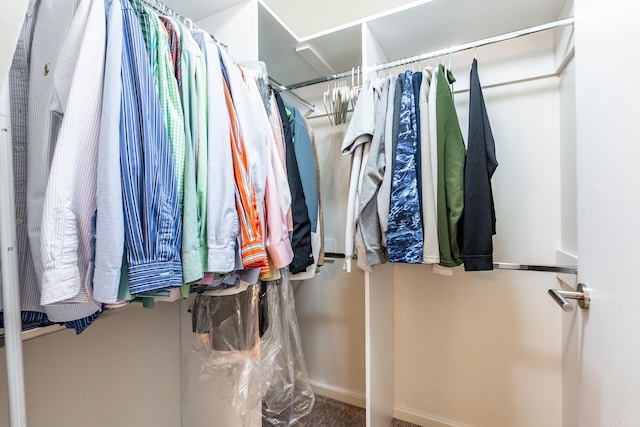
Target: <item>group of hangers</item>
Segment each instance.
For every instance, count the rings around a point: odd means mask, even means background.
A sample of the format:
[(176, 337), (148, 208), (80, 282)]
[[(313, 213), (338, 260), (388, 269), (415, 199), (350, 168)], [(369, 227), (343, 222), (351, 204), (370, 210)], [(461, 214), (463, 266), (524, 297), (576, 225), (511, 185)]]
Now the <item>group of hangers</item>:
[[(395, 72), (400, 68), (404, 70), (409, 70), (413, 72), (419, 71), (427, 67), (435, 68), (440, 64), (444, 65), (447, 69), (451, 69), (452, 61), (452, 54), (436, 56), (430, 58), (415, 60), (417, 61), (410, 61), (410, 57), (404, 58), (408, 60), (405, 62), (401, 59), (401, 63), (391, 67), (379, 69), (377, 72), (377, 76), (381, 78), (387, 77)], [(445, 60), (448, 59), (448, 62)]]
[(336, 126), (347, 122), (347, 114), (354, 108), (361, 90), (361, 72), (360, 67), (353, 67), (351, 74), (351, 87), (344, 80), (340, 82), (334, 81), (332, 88), (329, 82), (323, 96), (323, 102), (327, 115), (332, 126)]
[[(347, 115), (355, 107), (361, 88), (361, 72), (360, 67), (352, 68), (351, 77), (351, 86), (347, 85), (346, 81), (340, 81), (334, 80), (333, 85), (329, 82), (323, 96), (323, 102), (327, 115), (332, 126), (336, 126), (347, 122)], [(426, 67), (430, 67), (435, 68), (440, 64), (444, 65), (446, 69), (450, 70), (452, 65), (452, 53), (443, 53), (445, 54), (414, 60), (410, 57), (406, 57), (397, 64), (390, 67), (378, 69), (376, 73), (379, 78), (385, 78), (400, 68), (407, 70), (408, 67), (413, 73)], [(474, 46), (474, 59), (477, 59), (477, 48)]]
[[(165, 5), (165, 4), (158, 0), (142, 0), (146, 5), (150, 7), (156, 12), (161, 15), (171, 17), (181, 22), (188, 30), (192, 30), (199, 27), (194, 25), (193, 21), (191, 19), (183, 17)], [(218, 41), (214, 35), (209, 34), (216, 44), (217, 44), (227, 51), (228, 51), (227, 45), (224, 44)]]

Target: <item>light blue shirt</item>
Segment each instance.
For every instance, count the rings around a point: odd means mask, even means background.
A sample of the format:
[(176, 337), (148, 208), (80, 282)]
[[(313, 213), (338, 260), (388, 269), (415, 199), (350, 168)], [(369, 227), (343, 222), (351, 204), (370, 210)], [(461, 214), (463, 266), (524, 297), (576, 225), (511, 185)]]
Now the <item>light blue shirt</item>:
[(315, 233), (318, 228), (319, 196), (315, 160), (311, 140), (302, 115), (296, 108), (285, 103), (286, 107), (291, 113), (289, 120), (292, 129), (295, 154), (297, 162), (309, 217), (311, 224), (311, 231)]
[(230, 123), (223, 90), (223, 78), (220, 58), (217, 47), (212, 38), (204, 31), (197, 29), (192, 31), (192, 35), (204, 54), (207, 67), (207, 82), (208, 128), (207, 140), (208, 151), (207, 158), (207, 205), (206, 209), (208, 262), (207, 271), (223, 273), (233, 271), (236, 263), (236, 245), (240, 230), (238, 214), (236, 208), (235, 199), (233, 162), (229, 129)]
[(124, 246), (124, 217), (122, 205), (122, 183), (120, 169), (120, 109), (122, 85), (121, 77), (123, 36), (122, 7), (120, 0), (105, 0), (107, 19), (107, 44), (102, 111), (100, 129), (97, 176), (97, 204), (95, 270), (93, 281), (93, 294), (95, 299), (103, 303), (113, 303), (117, 301)]

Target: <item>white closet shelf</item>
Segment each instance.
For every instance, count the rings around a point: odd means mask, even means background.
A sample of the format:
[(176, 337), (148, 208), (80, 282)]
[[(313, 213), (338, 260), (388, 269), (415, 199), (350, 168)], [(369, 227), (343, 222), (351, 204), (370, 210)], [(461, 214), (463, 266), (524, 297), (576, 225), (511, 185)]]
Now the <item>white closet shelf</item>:
[[(501, 0), (488, 0), (481, 2), (469, 0), (427, 2), (398, 12), (368, 18), (353, 24), (305, 41), (332, 70), (336, 73), (362, 65), (362, 37), (361, 24), (365, 23), (379, 44), (380, 49), (389, 62), (414, 55), (418, 52), (429, 52), (498, 34), (506, 33), (557, 20), (564, 4), (564, 0), (542, 0), (535, 2), (516, 0), (506, 3)], [(268, 61), (269, 73), (287, 87), (295, 82), (314, 79), (328, 73), (315, 70), (295, 49), (301, 45), (293, 34), (289, 33), (267, 9), (261, 6), (259, 10), (259, 51), (261, 59)]]
[[(58, 324), (54, 324), (49, 326), (34, 328), (22, 332), (21, 336), (23, 342), (38, 338), (44, 336), (64, 331), (69, 329), (62, 325)], [(142, 307), (139, 303), (132, 302), (123, 307), (110, 310), (102, 314), (96, 321), (99, 321), (122, 313), (129, 310)], [(4, 330), (0, 328), (0, 348), (4, 348)]]

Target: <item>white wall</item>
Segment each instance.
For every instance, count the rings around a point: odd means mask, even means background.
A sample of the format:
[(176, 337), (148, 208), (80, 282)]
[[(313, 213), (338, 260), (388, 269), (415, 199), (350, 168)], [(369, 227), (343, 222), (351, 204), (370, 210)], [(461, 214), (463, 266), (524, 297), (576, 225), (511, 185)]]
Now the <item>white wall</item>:
[[(449, 420), (450, 424), (480, 427), (561, 426), (560, 341), (560, 310), (549, 299), (545, 290), (555, 286), (555, 276), (545, 273), (499, 271), (467, 273), (458, 267), (452, 277), (439, 276), (420, 266), (395, 266), (396, 358), (396, 407), (399, 414), (417, 423), (432, 419)], [(484, 90), (485, 99), (494, 134), (499, 165), (493, 180), (498, 232), (494, 239), (494, 261), (555, 264), (555, 251), (559, 243), (559, 114), (558, 78), (543, 80)], [(457, 112), (466, 138), (468, 93), (456, 95)]]
[[(317, 391), (330, 395), (360, 406), (364, 406), (365, 383), (365, 343), (364, 274), (356, 268), (352, 274), (344, 273), (342, 260), (337, 260), (332, 264), (327, 263), (313, 280), (293, 282), (299, 324), (309, 376)], [(349, 178), (350, 158), (342, 155), (340, 149), (346, 126), (331, 127), (327, 116), (310, 119), (316, 139), (321, 173), (321, 188), (325, 222), (325, 251), (344, 253), (344, 222)], [(327, 85), (315, 85), (296, 92), (320, 108), (322, 104), (322, 94)]]
[[(191, 315), (188, 310), (189, 305), (188, 301), (181, 301), (182, 327), (180, 341), (182, 364), (182, 424), (175, 424), (187, 427), (226, 426), (224, 427), (245, 426), (258, 427), (261, 423), (260, 405), (255, 406), (254, 411), (243, 420), (234, 411), (229, 396), (231, 392), (231, 384), (238, 379), (239, 371), (224, 377), (227, 372), (213, 374), (209, 381), (200, 381), (200, 374), (202, 363), (201, 357), (192, 350), (192, 340)], [(258, 7), (257, 0), (247, 0), (196, 22), (197, 25), (215, 36), (218, 41), (226, 45), (228, 53), (234, 61), (258, 61)]]
[[(577, 255), (577, 220), (576, 197), (577, 192), (576, 161), (576, 98), (575, 71), (575, 61), (572, 57), (561, 75), (560, 84), (561, 108), (560, 115), (562, 122), (561, 130), (562, 140), (561, 146), (562, 154), (562, 248), (566, 253)], [(563, 427), (579, 427), (579, 401), (579, 366), (576, 362), (579, 358), (579, 320), (582, 315), (578, 309), (571, 313), (562, 313), (563, 395)], [(569, 279), (568, 286), (575, 287), (577, 278)]]
[(226, 45), (233, 60), (238, 62), (245, 61), (256, 61), (258, 57), (258, 9), (257, 0), (247, 0), (201, 20), (195, 23), (201, 28), (209, 32), (215, 36), (218, 41)]
[[(452, 425), (504, 427), (559, 427), (562, 421), (560, 309), (547, 297), (547, 289), (557, 286), (554, 274), (499, 271), (481, 273), (465, 273), (460, 267), (451, 278), (432, 274), (427, 267), (396, 265), (394, 269), (395, 298), (395, 397), (396, 417), (424, 425)], [(487, 88), (484, 93), (496, 143), (499, 166), (493, 180), (498, 222), (495, 240), (495, 261), (554, 264), (561, 234), (560, 141), (560, 80), (553, 77)], [(307, 364), (311, 379), (346, 392), (341, 398), (350, 401), (364, 389), (364, 378), (344, 374), (364, 371), (364, 336), (355, 342), (349, 338), (363, 333), (364, 296), (361, 271), (348, 275), (339, 270), (340, 264), (326, 267), (316, 279), (296, 285), (296, 303)], [(337, 239), (337, 250), (343, 251), (344, 217), (349, 164), (339, 152), (344, 127), (331, 128), (327, 118), (312, 119), (320, 153), (327, 239)], [(509, 43), (507, 47), (478, 50), (480, 80), (487, 85), (554, 72), (553, 49), (543, 48), (509, 65), (509, 54), (523, 45)], [(455, 99), (463, 134), (466, 140), (468, 117), (468, 79), (472, 53), (453, 56), (453, 67), (457, 78)], [(297, 91), (303, 97), (321, 107), (321, 95), (328, 85), (320, 84)], [(537, 36), (538, 45), (549, 46), (554, 38), (549, 34)]]
[(15, 0), (10, 2), (2, 2), (0, 5), (0, 24), (4, 30), (2, 43), (0, 43), (0, 85), (4, 85), (4, 80), (11, 65), (16, 42), (17, 42), (22, 24), (24, 15), (27, 9), (27, 0)]
[[(81, 426), (104, 427), (141, 427), (145, 426), (174, 427), (181, 426), (180, 330), (179, 304), (158, 303), (154, 309), (134, 308), (111, 317), (99, 320), (77, 337), (73, 331), (65, 331), (24, 342), (24, 355), (27, 419), (28, 427), (64, 427)], [(0, 427), (9, 426), (7, 400), (4, 348), (0, 354)]]

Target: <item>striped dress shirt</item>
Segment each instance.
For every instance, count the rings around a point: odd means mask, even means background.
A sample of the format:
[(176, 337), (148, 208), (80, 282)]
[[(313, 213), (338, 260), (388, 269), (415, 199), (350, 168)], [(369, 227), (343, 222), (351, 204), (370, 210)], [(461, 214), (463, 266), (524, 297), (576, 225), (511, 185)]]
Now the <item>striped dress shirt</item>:
[(90, 298), (95, 248), (96, 191), (98, 147), (104, 77), (104, 66), (106, 34), (104, 0), (89, 0), (80, 2), (59, 57), (54, 78), (54, 88), (51, 106), (53, 129), (50, 142), (53, 152), (43, 209), (41, 241), (41, 253), (43, 270), (41, 304), (78, 303), (94, 304), (95, 311), (101, 307)]
[[(262, 231), (264, 222), (264, 203), (267, 173), (267, 162), (269, 150), (269, 129), (261, 125), (260, 121), (255, 119), (260, 115), (255, 108), (255, 104), (238, 67), (224, 50), (218, 49), (222, 64), (222, 69), (226, 84), (231, 96), (234, 110), (239, 124), (239, 133), (242, 139), (242, 146), (247, 163), (250, 182), (255, 192), (256, 206), (258, 215), (256, 229), (260, 231), (260, 237), (262, 247), (258, 251), (263, 252), (264, 244)], [(247, 267), (242, 256), (243, 262), (237, 269), (257, 267)], [(244, 251), (241, 246), (240, 253)], [(240, 185), (237, 181), (235, 185)]]
[[(40, 302), (40, 289), (36, 278), (27, 231), (27, 194), (26, 190), (27, 182), (27, 132), (28, 128), (27, 117), (27, 101), (29, 85), (29, 58), (37, 5), (37, 0), (30, 0), (28, 8), (20, 35), (18, 39), (8, 79), (10, 88), (12, 137), (13, 149), (13, 171), (15, 190), (15, 197), (18, 262), (18, 269), (20, 288), (20, 295), (23, 325), (35, 327), (48, 324), (48, 319)], [(0, 311), (2, 306), (0, 294)]]
[(165, 122), (172, 151), (175, 174), (180, 205), (182, 208), (184, 193), (185, 155), (186, 146), (184, 126), (184, 119), (178, 85), (175, 78), (172, 64), (170, 60), (168, 36), (162, 23), (156, 14), (143, 5), (142, 0), (131, 0), (132, 5), (138, 17), (148, 55), (151, 62), (151, 67)]
[[(88, 1), (76, 7), (76, 3), (62, 0), (42, 0), (38, 8), (32, 43), (28, 103), (27, 204), (29, 237), (36, 277), (42, 289), (41, 304), (56, 302), (45, 307), (48, 318), (54, 322), (75, 322), (76, 331), (82, 331), (98, 314), (101, 307), (89, 297), (91, 280), (95, 202), (87, 198), (88, 193), (95, 195), (95, 169), (80, 162), (91, 157), (93, 130), (95, 124), (94, 105), (89, 105), (85, 117), (84, 103), (99, 102), (92, 91), (96, 85), (102, 87), (102, 59), (95, 57), (104, 56), (104, 4)], [(79, 142), (88, 146), (77, 151), (71, 148)], [(93, 178), (83, 176), (85, 169)], [(90, 78), (84, 80), (85, 74), (91, 74)], [(73, 198), (67, 198), (69, 193), (73, 193)], [(98, 53), (90, 52), (94, 47)]]
[(286, 175), (279, 161), (275, 140), (259, 88), (255, 81), (259, 78), (259, 72), (252, 68), (241, 69), (247, 87), (254, 103), (256, 113), (255, 122), (265, 130), (264, 134), (267, 140), (268, 148), (267, 157), (263, 159), (267, 166), (267, 173), (264, 204), (265, 208), (265, 241), (271, 269), (270, 274), (262, 274), (260, 279), (264, 281), (280, 279), (279, 269), (287, 266), (291, 263), (293, 256), (286, 220), (286, 213), (290, 204), (291, 197)]
[(257, 203), (256, 193), (252, 183), (248, 168), (248, 158), (244, 138), (241, 131), (229, 89), (225, 81), (224, 88), (225, 98), (230, 117), (230, 126), (229, 130), (232, 144), (233, 166), (236, 190), (236, 205), (240, 221), (240, 252), (243, 268), (248, 269), (268, 269), (268, 264)]
[(140, 24), (128, 0), (123, 0), (123, 50), (121, 120), (121, 158), (125, 223), (125, 234), (129, 287), (132, 294), (182, 285), (182, 269), (179, 252), (181, 243), (180, 212), (172, 153), (159, 99), (154, 84), (150, 61), (145, 50), (145, 42)]
[[(28, 142), (28, 104), (30, 73), (30, 63), (39, 64), (37, 60), (30, 61), (35, 19), (40, 1), (30, 0), (20, 36), (17, 43), (9, 76), (11, 104), (11, 113), (14, 165), (14, 173), (17, 233), (17, 243), (19, 262), (18, 267), (19, 273), (22, 320), (23, 329), (46, 326), (52, 323), (45, 312), (52, 311), (52, 317), (74, 319), (62, 323), (68, 328), (74, 329), (78, 334), (85, 330), (99, 315), (99, 311), (85, 318), (78, 318), (82, 313), (82, 307), (74, 306), (63, 307), (63, 316), (59, 316), (60, 308), (44, 307), (40, 305), (40, 287), (35, 272), (27, 228), (27, 194), (26, 190), (28, 177), (33, 171), (27, 168)], [(42, 6), (43, 15), (53, 8)], [(0, 328), (4, 325), (3, 315), (0, 311)], [(36, 74), (42, 68), (35, 66)]]

